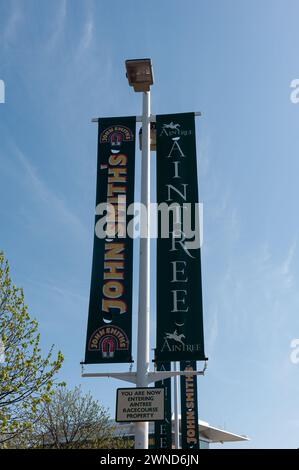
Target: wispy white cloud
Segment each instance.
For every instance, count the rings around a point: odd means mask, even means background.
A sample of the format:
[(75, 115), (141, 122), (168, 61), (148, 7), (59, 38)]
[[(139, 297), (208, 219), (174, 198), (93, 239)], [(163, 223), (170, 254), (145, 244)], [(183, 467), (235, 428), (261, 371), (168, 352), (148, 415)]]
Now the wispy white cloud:
[(81, 41), (79, 47), (79, 51), (82, 52), (87, 49), (90, 45), (93, 37), (94, 25), (93, 19), (91, 18), (87, 20), (84, 25), (84, 29)]
[(10, 14), (6, 21), (3, 21), (5, 25), (1, 35), (1, 40), (2, 46), (6, 46), (10, 44), (16, 40), (19, 27), (23, 18), (23, 13), (21, 3), (15, 1), (14, 2), (10, 2), (11, 8)]
[(62, 297), (65, 298), (82, 301), (82, 302), (87, 303), (88, 301), (88, 296), (85, 296), (73, 291), (68, 288), (64, 288), (66, 286), (58, 285), (52, 282), (44, 281), (43, 282), (30, 279), (26, 281), (35, 286), (37, 286), (50, 291), (57, 294)]
[(218, 316), (219, 316), (218, 307), (216, 307), (207, 319), (206, 334), (206, 349), (209, 356), (213, 355), (214, 350), (218, 336), (219, 331), (218, 330), (218, 323), (219, 325)]
[(294, 238), (286, 248), (285, 253), (281, 260), (275, 261), (270, 249), (269, 244), (264, 245), (262, 249), (253, 259), (253, 267), (258, 279), (264, 280), (265, 292), (268, 298), (276, 297), (277, 288), (280, 292), (289, 290), (293, 287), (294, 279), (294, 273), (292, 268), (292, 264), (297, 251), (297, 237)]
[(289, 242), (277, 260), (277, 246), (272, 247), (269, 241), (240, 252), (239, 242), (235, 244), (238, 255), (233, 251), (229, 251), (224, 259), (226, 264), (223, 268), (213, 273), (212, 282), (206, 283), (207, 289), (204, 297), (205, 313), (206, 350), (209, 357), (219, 357), (218, 352), (222, 356), (228, 341), (236, 348), (240, 348), (240, 357), (249, 361), (248, 350), (253, 349), (263, 355), (262, 363), (269, 363), (269, 373), (275, 374), (275, 368), (270, 368), (274, 356), (282, 368), (285, 360), (289, 365), (289, 344), (286, 338), (290, 335), (298, 338), (298, 323), (299, 293), (296, 279), (297, 257), (297, 236)]
[[(198, 150), (197, 154), (198, 154), (197, 158), (198, 164), (198, 178), (199, 182), (206, 178), (211, 177), (211, 139), (209, 133), (202, 135), (197, 144)], [(200, 128), (195, 130), (200, 134)]]
[(69, 227), (73, 234), (84, 238), (88, 236), (88, 231), (81, 221), (71, 210), (66, 204), (64, 200), (58, 197), (56, 193), (49, 188), (39, 175), (37, 171), (30, 161), (20, 149), (13, 143), (11, 143), (12, 150), (15, 157), (17, 158), (23, 169), (23, 174), (27, 179), (32, 192), (34, 192), (38, 201), (42, 204), (46, 205), (47, 210), (51, 209), (55, 214), (58, 220)]
[(46, 48), (47, 46), (48, 51), (53, 51), (57, 46), (65, 28), (65, 25), (67, 17), (67, 0), (60, 0), (59, 4), (59, 8), (58, 8), (56, 17), (53, 22), (53, 28), (52, 33), (49, 38), (47, 44)]
[(282, 263), (281, 268), (282, 274), (291, 281), (292, 276), (291, 267), (296, 251), (297, 247), (297, 237), (290, 245), (285, 258)]
[(81, 35), (76, 54), (76, 58), (78, 59), (88, 50), (92, 43), (94, 32), (94, 12), (93, 3), (88, 3), (86, 14), (86, 19), (83, 26), (82, 35)]

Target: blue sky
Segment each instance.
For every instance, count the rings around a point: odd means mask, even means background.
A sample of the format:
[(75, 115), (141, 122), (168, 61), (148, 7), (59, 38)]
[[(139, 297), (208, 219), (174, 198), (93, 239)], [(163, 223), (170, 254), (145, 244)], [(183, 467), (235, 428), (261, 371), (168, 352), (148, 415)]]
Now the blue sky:
[[(204, 205), (204, 244), (202, 253), (206, 350), (210, 364), (205, 377), (199, 379), (199, 416), (213, 425), (251, 436), (251, 442), (239, 444), (241, 448), (276, 447), (299, 447), (299, 366), (290, 362), (290, 341), (299, 337), (298, 237), (299, 106), (290, 102), (290, 82), (299, 76), (298, 42), (299, 34), (297, 22), (299, 7), (297, 0), (188, 0), (184, 2), (172, 0), (146, 2), (55, 0), (42, 2), (35, 0), (1, 0), (0, 5), (0, 77), (6, 84), (6, 103), (0, 105), (0, 248), (4, 250), (10, 262), (15, 283), (23, 287), (31, 313), (38, 319), (45, 351), (53, 343), (66, 355), (61, 377), (71, 386), (80, 383), (114, 413), (115, 391), (122, 382), (81, 378), (79, 362), (83, 358), (87, 318), (92, 252), (96, 170), (96, 125), (90, 123), (91, 117), (141, 114), (141, 97), (129, 88), (125, 77), (124, 62), (126, 58), (152, 57), (156, 82), (152, 90), (152, 113), (202, 111), (205, 115), (197, 120), (197, 142), (201, 200)], [(135, 261), (134, 303), (136, 308), (137, 274)], [(152, 325), (154, 329), (155, 299), (152, 292)], [(128, 366), (113, 366), (115, 370), (126, 370)], [(137, 156), (137, 176), (141, 164)], [(153, 167), (153, 200), (155, 195)]]

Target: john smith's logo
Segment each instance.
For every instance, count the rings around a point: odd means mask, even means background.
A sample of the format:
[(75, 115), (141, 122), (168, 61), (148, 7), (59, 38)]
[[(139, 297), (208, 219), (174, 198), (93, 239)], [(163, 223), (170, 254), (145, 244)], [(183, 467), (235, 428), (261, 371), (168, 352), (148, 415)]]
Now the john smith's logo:
[(101, 352), (102, 358), (109, 359), (114, 357), (116, 351), (125, 351), (129, 350), (129, 342), (128, 338), (126, 334), (121, 328), (111, 325), (97, 329), (91, 336), (88, 347), (89, 351), (97, 351)]
[(114, 148), (119, 148), (123, 142), (127, 142), (135, 140), (134, 139), (134, 135), (132, 131), (128, 127), (120, 125), (115, 125), (107, 128), (102, 131), (100, 135), (100, 143), (110, 143), (111, 147)]

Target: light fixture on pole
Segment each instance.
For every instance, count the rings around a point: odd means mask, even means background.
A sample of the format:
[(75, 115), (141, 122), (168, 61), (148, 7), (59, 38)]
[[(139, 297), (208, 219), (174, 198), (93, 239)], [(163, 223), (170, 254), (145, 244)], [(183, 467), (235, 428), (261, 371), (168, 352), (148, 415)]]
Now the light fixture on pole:
[[(134, 91), (143, 93), (142, 132), (142, 152), (141, 175), (141, 204), (145, 207), (146, 211), (141, 211), (141, 216), (140, 225), (146, 228), (146, 237), (141, 237), (140, 242), (139, 286), (138, 314), (137, 355), (136, 387), (148, 387), (148, 376), (150, 361), (150, 271), (150, 160), (150, 87), (153, 83), (153, 76), (151, 60), (149, 59), (126, 60), (127, 77), (130, 85), (134, 87)], [(135, 448), (140, 449), (148, 449), (148, 422), (140, 422), (135, 424)]]
[(152, 66), (151, 59), (146, 58), (144, 59), (140, 59), (126, 60), (125, 64), (127, 73), (126, 73), (129, 83), (129, 85), (134, 87), (135, 92), (150, 92), (150, 86), (154, 83)]

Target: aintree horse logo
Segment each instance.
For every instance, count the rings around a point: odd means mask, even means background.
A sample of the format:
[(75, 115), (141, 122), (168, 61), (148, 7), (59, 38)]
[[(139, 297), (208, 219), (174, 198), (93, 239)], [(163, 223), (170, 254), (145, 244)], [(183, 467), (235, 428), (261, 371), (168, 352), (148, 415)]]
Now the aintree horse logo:
[(114, 358), (115, 354), (119, 351), (125, 351), (129, 350), (129, 342), (128, 338), (126, 334), (121, 328), (111, 325), (97, 329), (93, 334), (92, 333), (89, 343), (88, 351), (101, 352), (102, 358), (107, 359)]
[(177, 330), (176, 330), (172, 333), (166, 333), (165, 338), (166, 340), (171, 339), (184, 345), (184, 341), (183, 343), (182, 338), (185, 338), (185, 335), (183, 334), (178, 335)]
[(173, 124), (175, 123), (171, 122), (168, 124), (163, 124), (163, 129), (179, 130), (180, 125), (179, 123)]
[(173, 121), (171, 122), (162, 124), (162, 129), (160, 135), (160, 136), (164, 135), (168, 137), (169, 136), (174, 136), (172, 135), (178, 136), (176, 135), (181, 135), (181, 131), (180, 129), (181, 125), (178, 123), (174, 123)]

